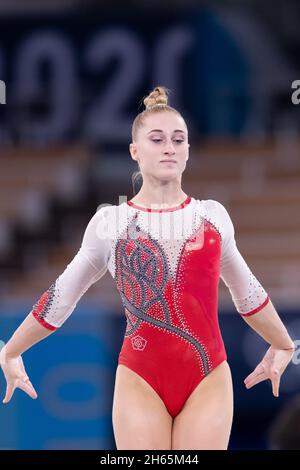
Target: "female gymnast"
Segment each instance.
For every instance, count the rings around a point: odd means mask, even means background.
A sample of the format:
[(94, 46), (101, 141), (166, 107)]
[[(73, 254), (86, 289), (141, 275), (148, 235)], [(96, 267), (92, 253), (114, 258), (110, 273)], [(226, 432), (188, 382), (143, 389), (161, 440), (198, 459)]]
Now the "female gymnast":
[(231, 374), (218, 323), (218, 285), (220, 276), (228, 288), (238, 313), (270, 345), (263, 359), (244, 381), (246, 389), (270, 378), (274, 397), (278, 397), (280, 378), (294, 354), (294, 344), (266, 292), (249, 268), (237, 248), (232, 221), (225, 207), (215, 200), (197, 200), (182, 191), (181, 180), (189, 155), (188, 131), (185, 121), (179, 112), (167, 104), (167, 89), (157, 86), (144, 100), (146, 109), (137, 115), (132, 126), (132, 142), (129, 147), (131, 158), (137, 162), (143, 181), (141, 189), (130, 201), (114, 206), (99, 207), (87, 226), (79, 251), (64, 271), (42, 296), (2, 350), (0, 354), (0, 361), (7, 383), (6, 393), (3, 403), (9, 403), (16, 388), (20, 388), (32, 398), (37, 398), (37, 394), (24, 368), (21, 354), (36, 343), (52, 333), (70, 316), (78, 301), (91, 285), (101, 278), (108, 269), (115, 280), (124, 306), (127, 324), (116, 372), (112, 416), (113, 426), (117, 449), (227, 449), (233, 419), (233, 396)]

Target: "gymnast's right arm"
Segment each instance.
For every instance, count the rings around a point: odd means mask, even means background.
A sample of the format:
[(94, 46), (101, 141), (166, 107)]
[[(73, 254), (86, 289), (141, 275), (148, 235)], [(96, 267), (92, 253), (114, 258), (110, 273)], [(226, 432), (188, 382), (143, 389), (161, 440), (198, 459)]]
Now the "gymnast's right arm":
[(104, 222), (104, 208), (100, 208), (92, 217), (85, 231), (80, 249), (64, 271), (41, 297), (21, 324), (0, 352), (0, 364), (4, 373), (7, 383), (6, 393), (3, 403), (9, 402), (16, 388), (20, 388), (32, 398), (38, 397), (25, 371), (21, 354), (35, 344), (48, 336), (59, 328), (71, 314), (75, 308), (77, 303), (90, 286), (100, 279), (106, 273), (110, 252), (110, 245), (109, 238), (105, 237), (103, 228)]

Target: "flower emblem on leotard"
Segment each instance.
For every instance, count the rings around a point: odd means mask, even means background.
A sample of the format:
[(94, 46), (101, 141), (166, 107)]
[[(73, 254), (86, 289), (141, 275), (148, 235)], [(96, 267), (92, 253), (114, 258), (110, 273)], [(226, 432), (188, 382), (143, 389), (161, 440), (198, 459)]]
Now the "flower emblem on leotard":
[(132, 345), (133, 349), (142, 351), (143, 350), (145, 349), (147, 342), (145, 339), (138, 335), (138, 336), (133, 337), (131, 340)]

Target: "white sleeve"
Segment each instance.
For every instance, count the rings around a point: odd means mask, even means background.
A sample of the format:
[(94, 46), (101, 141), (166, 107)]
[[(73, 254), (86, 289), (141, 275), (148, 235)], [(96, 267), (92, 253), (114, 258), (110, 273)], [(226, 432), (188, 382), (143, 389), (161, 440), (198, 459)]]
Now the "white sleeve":
[(99, 236), (103, 222), (103, 208), (100, 208), (94, 215), (89, 222), (85, 231), (80, 249), (64, 271), (41, 297), (33, 307), (31, 312), (38, 321), (45, 327), (51, 330), (54, 330), (61, 326), (71, 314), (79, 300), (92, 284), (99, 280), (104, 275), (107, 270), (107, 266), (110, 254), (110, 239)]
[(239, 251), (236, 244), (234, 227), (231, 219), (227, 211), (223, 205), (216, 201), (218, 206), (218, 214), (220, 218), (220, 225), (222, 228), (222, 235), (221, 258), (220, 274), (221, 278), (229, 290), (234, 304), (238, 312), (245, 317), (256, 313), (262, 309), (269, 301), (269, 296), (258, 280), (253, 274)]

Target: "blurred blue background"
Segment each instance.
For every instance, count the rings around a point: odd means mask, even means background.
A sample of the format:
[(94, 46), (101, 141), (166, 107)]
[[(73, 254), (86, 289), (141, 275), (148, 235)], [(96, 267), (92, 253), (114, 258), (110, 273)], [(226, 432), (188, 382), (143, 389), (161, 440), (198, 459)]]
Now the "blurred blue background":
[[(6, 84), (6, 105), (0, 105), (0, 339), (6, 342), (40, 296), (60, 274), (78, 250), (87, 222), (101, 203), (119, 204), (119, 196), (132, 197), (131, 174), (136, 168), (128, 152), (131, 126), (142, 98), (157, 84), (171, 89), (170, 103), (182, 113), (188, 125), (191, 145), (191, 156), (183, 180), (183, 189), (198, 199), (217, 199), (225, 205), (233, 219), (238, 246), (250, 267), (267, 291), (294, 340), (300, 337), (299, 295), (300, 275), (300, 106), (292, 102), (292, 82), (300, 78), (300, 4), (292, 0), (272, 2), (244, 1), (184, 1), (110, 2), (110, 8), (102, 1), (38, 1), (2, 0), (0, 7), (0, 79)], [(59, 331), (24, 354), (25, 365), (40, 397), (34, 402), (18, 390), (8, 406), (0, 405), (0, 449), (115, 449), (111, 417), (115, 370), (125, 328), (124, 313), (113, 281), (107, 274), (85, 294), (70, 318)], [(283, 405), (299, 391), (299, 364), (292, 363), (282, 378), (280, 398), (273, 398), (270, 383), (262, 383), (247, 392), (242, 381), (262, 358), (267, 346), (238, 316), (225, 286), (220, 284), (219, 310), (221, 327), (232, 371), (235, 393), (235, 412), (230, 449), (267, 449), (268, 445), (267, 430)], [(0, 394), (4, 397), (4, 378), (0, 376)]]

